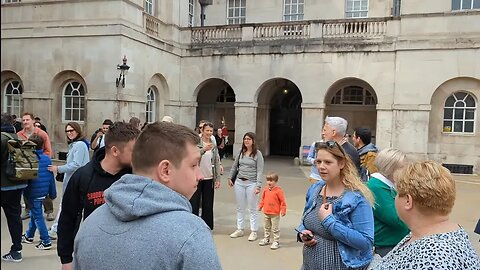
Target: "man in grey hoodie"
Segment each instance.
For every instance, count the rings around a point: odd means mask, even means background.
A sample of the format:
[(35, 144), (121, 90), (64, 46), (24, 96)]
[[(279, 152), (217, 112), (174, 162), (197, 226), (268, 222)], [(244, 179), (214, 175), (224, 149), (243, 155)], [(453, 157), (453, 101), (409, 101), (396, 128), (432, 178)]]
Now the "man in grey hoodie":
[(187, 127), (165, 122), (157, 122), (148, 125), (139, 136), (133, 149), (132, 160), (133, 174), (126, 174), (104, 192), (105, 204), (96, 209), (84, 222), (75, 238), (73, 263), (76, 270), (91, 269), (221, 269), (213, 239), (209, 228), (200, 217), (193, 214), (189, 200), (196, 190), (201, 174), (199, 167), (200, 155), (198, 144), (200, 139), (197, 133)]

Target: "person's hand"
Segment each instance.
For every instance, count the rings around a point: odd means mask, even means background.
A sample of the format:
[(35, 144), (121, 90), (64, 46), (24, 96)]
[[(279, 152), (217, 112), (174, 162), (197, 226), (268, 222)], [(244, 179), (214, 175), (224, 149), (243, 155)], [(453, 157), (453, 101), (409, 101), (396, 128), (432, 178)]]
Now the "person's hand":
[(286, 212), (282, 212), (281, 215), (282, 217), (286, 215)]
[(206, 143), (205, 145), (204, 143), (203, 149), (205, 152), (213, 149), (213, 144), (211, 143)]
[(99, 133), (98, 131), (96, 137), (98, 138), (104, 135), (103, 131), (99, 131)]
[(214, 187), (216, 189), (220, 188), (220, 181), (216, 181)]
[(228, 185), (231, 187), (233, 187), (234, 184), (232, 180), (229, 178), (228, 181)]
[[(308, 246), (313, 246), (317, 244), (317, 240), (313, 238), (313, 233), (309, 230), (304, 230), (300, 233), (300, 237), (303, 243)], [(312, 239), (310, 240), (307, 239), (305, 235), (309, 235), (312, 236)]]
[(332, 212), (333, 206), (329, 203), (325, 203), (320, 206), (319, 213), (318, 212), (320, 220), (321, 221), (322, 221), (328, 216), (333, 213)]
[(258, 211), (261, 211), (262, 209), (262, 207), (260, 207), (259, 206)]
[(260, 187), (256, 187), (255, 192), (255, 194), (259, 194), (260, 192), (261, 187), (260, 189)]
[(224, 169), (222, 165), (220, 165), (220, 174), (223, 174), (224, 173)]
[(66, 264), (62, 264), (62, 270), (71, 270), (72, 268), (72, 263), (68, 263)]
[(48, 168), (49, 171), (54, 173), (58, 173), (58, 166), (54, 165), (49, 165)]

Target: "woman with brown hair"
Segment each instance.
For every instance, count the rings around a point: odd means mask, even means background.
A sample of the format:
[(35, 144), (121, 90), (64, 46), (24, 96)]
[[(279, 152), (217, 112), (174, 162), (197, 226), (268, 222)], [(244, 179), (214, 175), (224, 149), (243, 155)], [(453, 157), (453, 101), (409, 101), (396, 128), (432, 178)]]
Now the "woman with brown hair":
[(258, 194), (260, 193), (262, 182), (262, 177), (264, 165), (264, 161), (262, 153), (257, 149), (255, 135), (253, 132), (247, 132), (243, 137), (242, 147), (239, 154), (235, 160), (231, 170), (228, 180), (229, 185), (234, 188), (237, 205), (237, 230), (233, 232), (230, 236), (232, 238), (242, 237), (244, 234), (244, 226), (245, 212), (247, 205), (250, 213), (250, 224), (251, 232), (248, 238), (249, 241), (254, 241), (257, 239), (258, 223)]
[[(62, 189), (62, 197), (66, 188), (71, 177), (76, 170), (86, 164), (90, 161), (89, 150), (89, 145), (85, 138), (80, 125), (75, 122), (69, 122), (65, 127), (65, 133), (67, 138), (68, 148), (69, 149), (67, 155), (66, 164), (61, 166), (53, 165), (48, 168), (50, 172), (57, 173), (63, 173), (64, 175)], [(56, 239), (56, 235), (58, 223), (59, 216), (61, 211), (61, 207), (57, 214), (57, 217), (49, 232), (50, 236), (53, 240)]]
[(324, 181), (319, 181), (311, 186), (307, 192), (306, 203), (301, 223), (298, 229), (298, 240), (304, 242), (303, 255), (303, 269), (366, 269), (373, 257), (373, 246), (374, 224), (372, 206), (374, 202), (373, 196), (369, 189), (361, 182), (356, 168), (341, 146), (336, 141), (327, 141), (318, 145), (317, 157), (315, 163), (321, 177)]

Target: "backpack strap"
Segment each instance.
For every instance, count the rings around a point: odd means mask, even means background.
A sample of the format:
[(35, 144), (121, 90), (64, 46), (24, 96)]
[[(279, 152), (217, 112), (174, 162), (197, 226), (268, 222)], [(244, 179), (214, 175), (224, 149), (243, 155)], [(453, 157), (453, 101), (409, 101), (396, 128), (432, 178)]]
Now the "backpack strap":
[(6, 132), (2, 132), (0, 133), (10, 139), (14, 140), (18, 140), (19, 139), (15, 139), (13, 136)]

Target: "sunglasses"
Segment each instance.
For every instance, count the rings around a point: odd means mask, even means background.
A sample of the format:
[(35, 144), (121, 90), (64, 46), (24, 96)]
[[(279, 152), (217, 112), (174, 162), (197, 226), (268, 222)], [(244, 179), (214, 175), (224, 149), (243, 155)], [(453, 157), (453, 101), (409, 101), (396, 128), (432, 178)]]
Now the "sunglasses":
[(328, 148), (332, 149), (336, 147), (341, 151), (343, 156), (345, 156), (346, 155), (344, 149), (335, 141), (328, 141), (326, 142), (318, 142), (315, 144), (315, 148), (318, 153), (318, 151), (319, 149), (324, 148)]
[(65, 133), (70, 133), (76, 131), (73, 129), (69, 129), (71, 130), (65, 130)]

